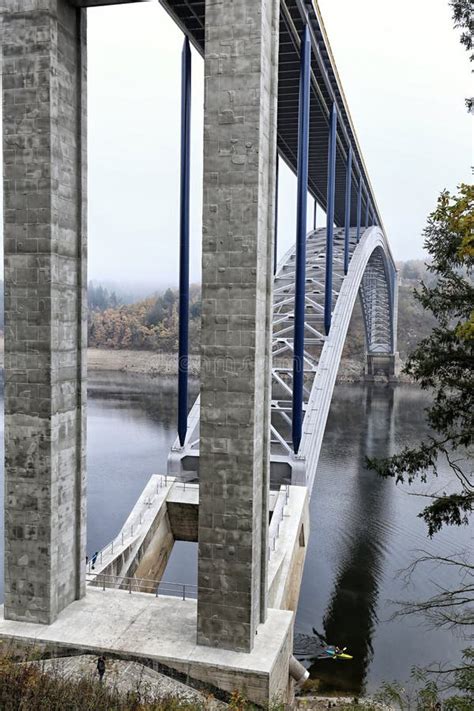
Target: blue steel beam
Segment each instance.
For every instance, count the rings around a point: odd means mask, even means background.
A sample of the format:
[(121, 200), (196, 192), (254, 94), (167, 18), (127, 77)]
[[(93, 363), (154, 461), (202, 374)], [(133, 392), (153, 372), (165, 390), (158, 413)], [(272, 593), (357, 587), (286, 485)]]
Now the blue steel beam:
[(370, 206), (369, 195), (370, 194), (366, 193), (366, 202), (365, 221), (365, 225), (366, 229), (368, 228), (369, 224), (369, 212)]
[[(308, 22), (314, 62), (310, 76), (312, 96), (316, 98), (324, 114), (329, 117), (331, 104), (338, 103), (338, 152), (345, 163), (347, 156), (348, 145), (352, 146), (354, 171), (353, 180), (362, 175), (363, 183), (368, 186), (372, 199), (372, 205), (376, 205), (370, 185), (369, 179), (348, 110), (326, 40), (319, 12), (310, 0), (281, 0), (280, 5), (280, 66), (286, 73), (287, 67), (292, 66), (299, 53), (302, 29)], [(205, 32), (205, 3), (201, 0), (158, 0), (184, 31), (189, 34), (190, 39), (200, 53), (204, 56)], [(290, 100), (294, 87), (287, 84), (287, 73), (279, 78), (283, 93), (278, 110), (281, 127), (278, 138), (281, 156), (293, 171), (297, 172), (297, 151), (292, 144), (294, 124), (293, 104)], [(325, 189), (320, 179), (314, 174), (310, 187), (313, 195), (317, 193), (320, 206), (324, 205), (323, 196)], [(344, 203), (341, 189), (336, 197), (336, 214), (339, 224), (343, 224), (344, 216)], [(311, 175), (314, 169), (310, 163)], [(318, 170), (314, 163), (315, 174)]]
[(351, 201), (351, 196), (352, 164), (352, 148), (349, 146), (348, 154), (346, 164), (346, 181), (345, 204), (345, 227), (344, 250), (344, 274), (347, 275), (349, 263), (349, 239), (350, 223)]
[(313, 223), (313, 229), (316, 230), (317, 222), (317, 201), (315, 197), (314, 202)]
[(326, 243), (326, 263), (325, 286), (325, 297), (324, 320), (326, 335), (329, 335), (331, 325), (332, 309), (332, 286), (333, 254), (334, 226), (335, 192), (336, 156), (337, 124), (337, 109), (336, 104), (333, 104), (330, 116), (328, 156), (327, 208)]
[(360, 175), (359, 180), (359, 186), (357, 200), (357, 244), (360, 240), (361, 220), (362, 198), (362, 179)]
[(191, 109), (191, 54), (189, 41), (187, 36), (184, 41), (182, 52), (181, 79), (181, 164), (180, 187), (180, 254), (179, 277), (179, 350), (178, 373), (178, 434), (180, 445), (184, 446), (187, 428), (188, 372), (189, 338), (189, 228), (190, 216), (189, 212), (190, 200), (190, 131)]
[(298, 123), (297, 190), (296, 262), (294, 328), (292, 427), (292, 439), (294, 452), (297, 454), (301, 440), (303, 415), (304, 355), (305, 288), (306, 272), (306, 236), (308, 177), (309, 133), (311, 47), (308, 28), (305, 24), (302, 36), (300, 51), (299, 110)]

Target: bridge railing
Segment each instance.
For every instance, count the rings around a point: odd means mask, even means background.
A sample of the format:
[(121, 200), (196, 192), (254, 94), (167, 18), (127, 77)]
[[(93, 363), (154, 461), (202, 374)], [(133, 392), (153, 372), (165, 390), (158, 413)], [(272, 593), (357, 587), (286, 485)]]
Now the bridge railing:
[(143, 523), (147, 521), (150, 517), (149, 513), (158, 496), (162, 493), (162, 490), (173, 484), (175, 489), (184, 491), (182, 492), (199, 490), (199, 484), (192, 482), (178, 481), (173, 477), (166, 475), (157, 475), (157, 482), (152, 492), (145, 496), (142, 502), (146, 509), (138, 514), (129, 525), (123, 527), (118, 535), (109, 543), (88, 560), (87, 565), (87, 573), (92, 574), (96, 565), (102, 566), (108, 556), (112, 557), (119, 551), (121, 552), (128, 542), (136, 536)]
[(280, 535), (280, 530), (283, 519), (285, 515), (285, 508), (288, 503), (290, 494), (290, 485), (282, 485), (280, 489), (270, 523), (269, 532), (269, 558), (276, 549), (277, 541)]
[(88, 560), (87, 565), (87, 572), (92, 573), (96, 564), (101, 566), (107, 556), (113, 556), (116, 552), (124, 547), (129, 540), (135, 536), (142, 525), (149, 517), (149, 513), (153, 506), (162, 489), (167, 487), (174, 480), (166, 475), (157, 475), (157, 480), (156, 485), (153, 490), (147, 494), (142, 502), (145, 509), (141, 512), (131, 521), (129, 525), (123, 527), (118, 535), (107, 545)]
[(94, 574), (86, 573), (86, 583), (90, 586), (99, 588), (104, 591), (108, 589), (118, 589), (126, 591), (130, 594), (140, 592), (153, 594), (157, 597), (162, 596), (179, 598), (183, 600), (190, 599), (197, 599), (197, 586), (189, 583), (184, 583), (154, 580), (145, 578), (141, 578), (122, 576), (117, 576), (100, 573)]

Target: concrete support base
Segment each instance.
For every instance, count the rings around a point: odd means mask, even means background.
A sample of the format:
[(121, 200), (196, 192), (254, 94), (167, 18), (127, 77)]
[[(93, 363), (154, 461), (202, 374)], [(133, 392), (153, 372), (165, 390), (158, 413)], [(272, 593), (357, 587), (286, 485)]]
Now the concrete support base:
[(47, 626), (3, 619), (3, 607), (0, 614), (0, 638), (55, 646), (58, 655), (66, 650), (79, 653), (110, 654), (126, 659), (151, 662), (157, 670), (173, 670), (186, 678), (204, 683), (229, 693), (237, 689), (249, 700), (259, 705), (266, 705), (271, 701), (287, 701), (289, 682), (289, 663), (292, 652), (293, 636), (293, 612), (269, 609), (267, 622), (259, 627), (252, 652), (248, 654), (197, 645), (196, 637), (197, 619), (197, 605), (195, 600), (182, 601), (174, 597), (158, 597), (144, 593), (130, 593), (120, 590), (88, 588), (86, 596), (62, 611), (54, 623)]
[(372, 382), (376, 377), (381, 375), (386, 377), (391, 381), (397, 380), (400, 372), (400, 361), (398, 352), (393, 354), (367, 354), (367, 358), (365, 372), (365, 379)]

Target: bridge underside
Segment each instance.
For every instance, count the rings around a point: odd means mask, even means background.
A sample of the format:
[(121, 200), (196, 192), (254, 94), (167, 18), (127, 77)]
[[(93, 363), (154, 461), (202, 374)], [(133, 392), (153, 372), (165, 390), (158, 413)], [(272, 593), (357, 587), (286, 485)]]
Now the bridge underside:
[[(299, 100), (300, 40), (306, 17), (310, 23), (320, 54), (314, 54), (311, 63), (310, 133), (309, 162), (309, 190), (323, 208), (327, 209), (327, 161), (320, 158), (327, 155), (329, 128), (329, 115), (334, 95), (340, 103), (342, 118), (347, 128), (347, 138), (365, 177), (365, 182), (369, 183), (362, 156), (343, 97), (320, 15), (316, 6), (303, 0), (280, 0), (278, 78), (278, 149), (281, 157), (296, 174), (297, 168), (298, 140), (298, 104)], [(201, 0), (159, 0), (192, 41), (198, 51), (204, 56), (205, 48), (205, 3)], [(336, 161), (336, 183), (335, 222), (339, 227), (345, 224), (345, 169), (348, 143), (338, 138)], [(351, 201), (351, 224), (357, 224), (357, 198), (354, 190)], [(323, 70), (327, 75), (333, 94), (321, 79)]]
[[(345, 224), (345, 204), (344, 200), (347, 147), (351, 145), (355, 157), (361, 168), (364, 181), (370, 187), (370, 181), (364, 164), (363, 157), (343, 94), (317, 3), (309, 3), (304, 0), (280, 0), (278, 39), (279, 48), (278, 61), (278, 149), (281, 157), (296, 174), (297, 168), (298, 138), (299, 67), (300, 40), (305, 21), (310, 24), (313, 38), (318, 47), (311, 60), (310, 142), (309, 157), (309, 190), (323, 208), (327, 208), (327, 162), (320, 159), (327, 154), (330, 109), (334, 98), (339, 102), (346, 131), (344, 139), (338, 138), (336, 158), (336, 183), (335, 222), (339, 227)], [(158, 0), (185, 33), (202, 56), (205, 52), (205, 11), (206, 3), (202, 0)], [(151, 0), (71, 0), (72, 4), (79, 8), (146, 2)], [(357, 221), (357, 199), (355, 191), (351, 199), (351, 224), (355, 225)], [(372, 207), (377, 205), (370, 188)], [(322, 79), (323, 72), (330, 87), (330, 89)], [(363, 195), (363, 211), (366, 203), (366, 195)], [(376, 210), (377, 222), (382, 222)]]

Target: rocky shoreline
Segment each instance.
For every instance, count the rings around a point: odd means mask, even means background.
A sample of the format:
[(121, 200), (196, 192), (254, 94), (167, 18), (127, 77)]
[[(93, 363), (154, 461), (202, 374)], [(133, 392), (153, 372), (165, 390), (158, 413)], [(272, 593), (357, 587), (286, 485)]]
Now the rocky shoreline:
[[(88, 370), (93, 371), (114, 371), (140, 374), (153, 377), (160, 376), (175, 376), (178, 371), (178, 355), (174, 353), (159, 353), (152, 351), (122, 350), (88, 348)], [(337, 376), (337, 383), (353, 383), (364, 382), (364, 364), (358, 360), (342, 359)], [(200, 369), (200, 357), (196, 355), (191, 355), (188, 360), (189, 373), (191, 377), (199, 377)], [(405, 375), (398, 380), (405, 383), (410, 381)], [(382, 382), (387, 382), (387, 378), (381, 377), (376, 380)]]
[[(115, 371), (147, 375), (152, 377), (157, 376), (175, 376), (178, 371), (178, 354), (157, 353), (153, 351), (120, 350), (87, 348), (87, 362), (89, 371)], [(194, 355), (188, 357), (188, 369), (191, 377), (198, 377), (200, 370), (200, 357)]]
[[(178, 353), (159, 353), (154, 351), (136, 350), (125, 350), (87, 348), (87, 363), (89, 371), (111, 371), (146, 375), (151, 377), (164, 376), (176, 376), (178, 369)], [(364, 382), (364, 370), (363, 363), (358, 360), (342, 359), (337, 376), (337, 383), (351, 383)], [(189, 376), (194, 377), (199, 377), (200, 369), (200, 356), (191, 354), (188, 359)], [(4, 367), (3, 337), (0, 341), (0, 368)], [(398, 382), (409, 383), (410, 379), (402, 375)], [(380, 378), (380, 382), (386, 382), (386, 378)]]

